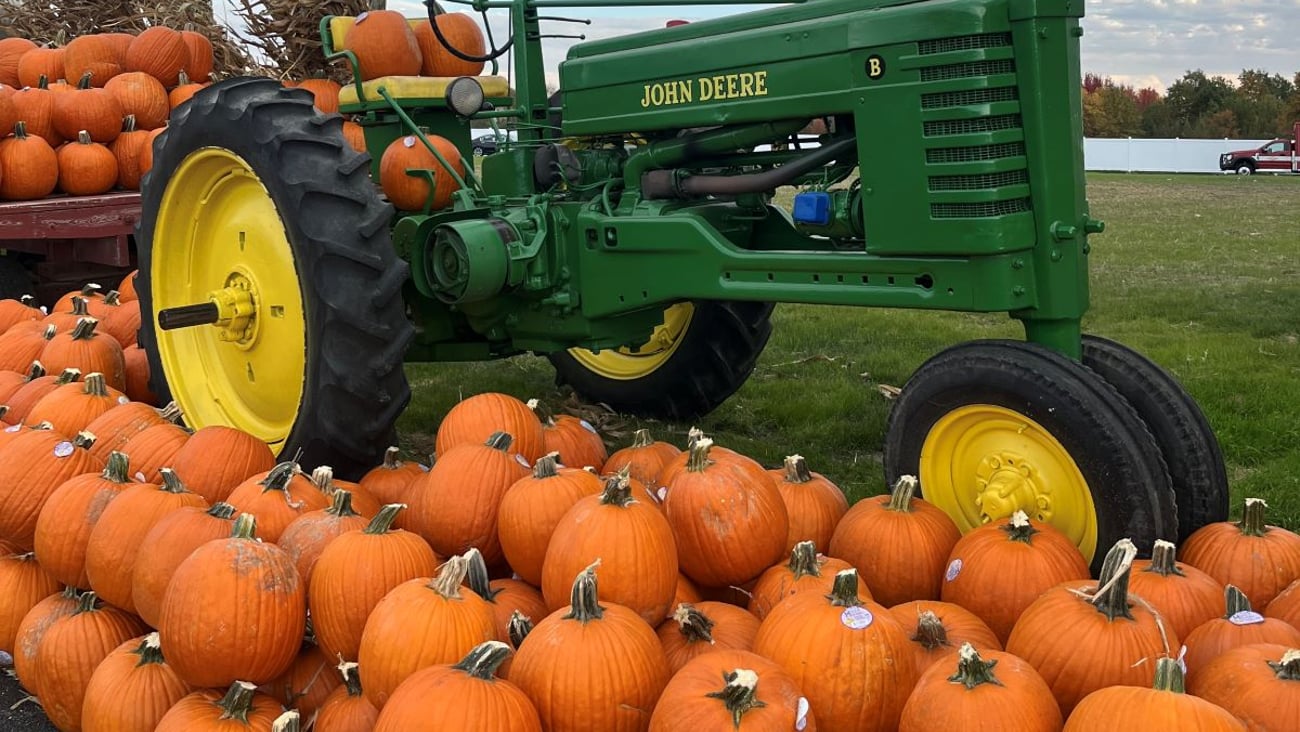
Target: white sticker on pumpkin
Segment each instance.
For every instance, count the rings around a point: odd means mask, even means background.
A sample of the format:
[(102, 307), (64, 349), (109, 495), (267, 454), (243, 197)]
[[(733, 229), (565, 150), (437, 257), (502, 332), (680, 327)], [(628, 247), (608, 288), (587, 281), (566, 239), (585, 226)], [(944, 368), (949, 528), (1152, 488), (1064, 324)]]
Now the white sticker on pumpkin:
[(54, 448), (53, 453), (56, 458), (65, 458), (73, 454), (75, 448), (72, 442), (64, 441), (57, 444)]
[(963, 560), (960, 558), (955, 558), (949, 564), (945, 573), (945, 578), (947, 582), (952, 582), (958, 577), (963, 567)]
[(126, 404), (130, 402), (130, 398), (124, 395), (117, 399), (118, 404)]
[(595, 434), (597, 431), (590, 423), (585, 420), (580, 420), (580, 425), (585, 429)]
[(795, 729), (801, 731), (806, 729), (808, 724), (808, 717), (810, 709), (810, 705), (807, 699), (801, 696), (797, 702), (795, 725)]
[(147, 481), (145, 474), (142, 472), (137, 472), (134, 477), (138, 482), (142, 483), (146, 483)]
[(406, 136), (403, 141), (403, 145), (408, 148), (412, 148), (416, 143), (416, 139), (412, 136)]
[(13, 433), (17, 432), (22, 428), (22, 424), (16, 424), (5, 428), (4, 431), (8, 433)]
[(858, 606), (845, 608), (841, 615), (841, 621), (846, 627), (857, 630), (867, 628), (873, 621), (873, 617), (871, 612), (865, 608)]
[(1264, 622), (1264, 617), (1256, 611), (1244, 610), (1235, 613), (1229, 617), (1229, 621), (1237, 626), (1258, 624)]
[(660, 501), (663, 502), (666, 498), (667, 490), (666, 486), (662, 486), (657, 489), (656, 494)]
[(527, 460), (523, 455), (516, 453), (515, 456), (517, 461), (526, 468), (529, 468), (530, 466)]

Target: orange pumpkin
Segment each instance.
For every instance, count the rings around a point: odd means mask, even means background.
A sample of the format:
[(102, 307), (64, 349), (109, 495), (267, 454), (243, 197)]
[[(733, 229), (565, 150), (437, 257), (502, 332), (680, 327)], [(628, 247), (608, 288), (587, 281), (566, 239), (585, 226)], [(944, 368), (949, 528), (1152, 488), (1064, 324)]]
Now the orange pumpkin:
[(752, 650), (754, 639), (760, 626), (760, 620), (747, 611), (727, 603), (706, 601), (694, 604), (680, 604), (667, 621), (659, 625), (656, 631), (673, 675), (677, 673), (692, 660), (703, 654), (723, 650)]
[(85, 430), (96, 436), (95, 444), (91, 448), (91, 454), (100, 460), (107, 460), (110, 453), (121, 449), (131, 437), (152, 426), (166, 423), (168, 419), (161, 411), (147, 404), (132, 401), (125, 404), (119, 404), (90, 423)]
[[(42, 320), (45, 316), (37, 300), (32, 295), (23, 295), (16, 299), (8, 299), (0, 301), (0, 333), (6, 332), (13, 326), (23, 322), (34, 322)], [(2, 129), (13, 129), (11, 125)]]
[[(466, 586), (492, 606), (497, 637), (508, 640), (511, 636), (511, 623), (516, 622), (516, 615), (530, 621), (544, 617), (548, 612), (544, 598), (539, 590), (521, 581), (506, 578), (490, 580), (487, 567), (479, 551), (472, 549), (466, 553), (467, 563)], [(501, 677), (505, 677), (504, 669), (508, 668), (509, 662), (508, 658)]]
[(90, 373), (82, 383), (69, 383), (56, 388), (34, 405), (28, 416), (29, 422), (49, 422), (55, 430), (65, 435), (76, 434), (86, 429), (91, 422), (109, 410), (129, 401), (123, 393), (107, 386), (102, 373)]
[(313, 470), (311, 476), (311, 481), (331, 502), (338, 491), (345, 491), (349, 493), (351, 506), (354, 511), (367, 519), (373, 518), (381, 508), (379, 501), (357, 483), (350, 481), (339, 480), (334, 477), (332, 466), (322, 465)]
[[(129, 114), (124, 117), (121, 131), (118, 136), (109, 146), (117, 162), (118, 172), (117, 185), (126, 190), (138, 190), (141, 175), (140, 162), (142, 148), (149, 140), (149, 131), (137, 128), (134, 114)], [(131, 291), (131, 300), (126, 299), (126, 293), (120, 293), (120, 297), (125, 301), (134, 301), (134, 290)]]
[(567, 414), (556, 415), (538, 400), (532, 399), (526, 403), (538, 416), (543, 428), (543, 449), (548, 453), (555, 453), (560, 464), (573, 468), (591, 467), (599, 470), (608, 459), (607, 450), (598, 432), (586, 420)]
[(273, 697), (258, 692), (256, 684), (244, 681), (234, 681), (224, 693), (213, 689), (201, 689), (186, 696), (171, 707), (159, 722), (154, 732), (272, 732), (275, 720), (281, 716), (281, 707)]
[(521, 643), (510, 667), (509, 678), (533, 700), (545, 729), (639, 730), (644, 728), (672, 673), (660, 642), (651, 626), (634, 610), (615, 603), (599, 603), (595, 563), (578, 574), (572, 586), (571, 604), (541, 619)]
[[(138, 270), (133, 270), (122, 278), (117, 288), (122, 302), (128, 302), (138, 299), (135, 284), (136, 277), (138, 276)], [(133, 124), (134, 120), (129, 120)]]
[(413, 31), (405, 18), (399, 11), (381, 9), (364, 12), (357, 16), (354, 24), (345, 37), (341, 50), (351, 50), (359, 63), (362, 80), (369, 80), (387, 76), (415, 76), (420, 74), (422, 62), (420, 46)]
[(151, 526), (141, 539), (130, 577), (132, 602), (135, 612), (147, 623), (156, 628), (161, 616), (161, 610), (167, 587), (180, 564), (195, 550), (210, 541), (224, 538), (232, 535), (235, 509), (229, 503), (217, 502), (210, 506), (198, 505), (187, 505), (168, 511)]
[(134, 117), (137, 130), (153, 130), (162, 128), (168, 118), (170, 109), (166, 89), (160, 81), (147, 73), (136, 71), (129, 71), (110, 79), (104, 88), (116, 97), (124, 114)]
[(451, 729), (509, 730), (513, 732), (542, 732), (543, 727), (533, 703), (516, 685), (496, 677), (496, 670), (512, 652), (505, 643), (493, 640), (475, 646), (459, 662), (452, 665), (441, 664), (419, 670), (402, 682), (378, 716), (374, 732), (432, 732)]
[(90, 586), (107, 601), (129, 612), (136, 612), (133, 577), (136, 564), (145, 547), (145, 540), (151, 530), (170, 513), (185, 507), (207, 508), (206, 502), (199, 496), (189, 491), (169, 469), (163, 468), (161, 481), (158, 485), (143, 483), (134, 485), (120, 492), (104, 510), (89, 536), (86, 552), (86, 571)]
[(677, 586), (678, 556), (672, 528), (663, 514), (647, 503), (632, 498), (629, 478), (615, 475), (606, 480), (602, 494), (582, 497), (557, 523), (547, 546), (542, 568), (542, 590), (549, 609), (554, 611), (568, 604), (573, 577), (581, 573), (583, 567), (600, 559), (602, 570), (600, 600), (619, 604), (636, 611), (651, 626), (658, 624), (668, 612)]
[(46, 428), (23, 433), (0, 451), (0, 536), (23, 551), (33, 551), (37, 519), (51, 495), (66, 481), (81, 473), (101, 471), (105, 466), (90, 455), (87, 449), (94, 439), (85, 432), (70, 440), (61, 434)]
[(440, 456), (428, 473), (413, 486), (409, 498), (410, 513), (404, 526), (424, 537), (437, 554), (448, 557), (477, 547), (490, 566), (503, 560), (497, 528), (501, 498), (513, 483), (529, 473), (521, 457), (511, 451), (512, 436), (498, 431), (482, 444), (460, 444)]
[(413, 461), (404, 461), (400, 459), (400, 448), (392, 446), (386, 449), (383, 463), (371, 469), (360, 478), (358, 484), (379, 501), (381, 505), (391, 503), (403, 503), (406, 499), (407, 491), (414, 482), (428, 472), (428, 467)]
[[(415, 134), (394, 139), (385, 149), (380, 160), (380, 185), (383, 192), (395, 207), (404, 211), (421, 211), (427, 205), (432, 212), (448, 207), (453, 193), (460, 188), (460, 183)], [(438, 135), (422, 135), (463, 181), (466, 166), (458, 148), (450, 140)], [(429, 175), (433, 175), (433, 184), (430, 183)]]
[(60, 582), (39, 563), (33, 553), (18, 553), (11, 546), (0, 549), (0, 585), (6, 589), (0, 596), (0, 650), (14, 655), (19, 627), (26, 615), (39, 603), (60, 589)]
[[(17, 372), (29, 372), (48, 343), (58, 332), (57, 326), (51, 325), (31, 327), (26, 324), (19, 324), (6, 331), (0, 338), (0, 369)], [(11, 412), (9, 421), (14, 422), (12, 409), (15, 405), (10, 401)], [(42, 371), (48, 373), (42, 364)]]
[[(758, 619), (763, 620), (777, 604), (791, 596), (806, 592), (828, 594), (832, 588), (835, 575), (852, 566), (843, 560), (819, 555), (813, 541), (802, 541), (792, 549), (789, 562), (773, 566), (760, 575), (751, 592), (747, 607)], [(870, 591), (859, 585), (859, 592), (871, 600)]]
[(367, 152), (367, 147), (364, 129), (359, 123), (351, 120), (345, 120), (342, 125), (342, 131), (345, 139), (353, 149), (359, 152)]
[[(475, 646), (495, 638), (495, 623), (491, 605), (463, 585), (468, 562), (464, 556), (451, 556), (433, 579), (421, 577), (401, 583), (383, 595), (365, 621), (357, 656), (359, 665), (366, 672), (365, 694), (381, 713), (400, 684), (419, 669), (454, 662)], [(324, 555), (317, 568), (317, 579), (322, 579)]]
[(81, 730), (83, 705), (88, 684), (96, 669), (114, 650), (131, 639), (144, 634), (147, 630), (138, 618), (118, 608), (102, 603), (93, 591), (79, 595), (76, 609), (70, 614), (56, 619), (44, 633), (37, 655), (37, 663), (42, 667), (40, 699), (43, 711), (55, 726), (63, 730)]
[(649, 721), (649, 732), (676, 732), (681, 729), (696, 732), (734, 732), (738, 730), (797, 730), (815, 732), (819, 726), (799, 687), (780, 666), (767, 659), (747, 651), (720, 650), (693, 659), (674, 675), (666, 687)]
[(178, 677), (163, 657), (158, 633), (152, 632), (142, 638), (133, 638), (124, 642), (106, 656), (95, 669), (87, 684), (84, 698), (81, 725), (83, 732), (117, 732), (153, 730), (169, 708), (192, 691), (191, 687)]
[(168, 92), (168, 102), (170, 109), (174, 111), (178, 107), (182, 104), (188, 101), (199, 91), (204, 88), (206, 84), (192, 81), (190, 76), (183, 70), (180, 74), (178, 84)]
[(778, 604), (762, 622), (754, 642), (754, 652), (780, 664), (803, 691), (820, 726), (826, 729), (878, 732), (896, 729), (907, 697), (920, 676), (907, 632), (881, 605), (859, 598), (856, 569), (848, 569), (837, 574), (831, 594), (824, 596), (805, 592)]
[(1184, 693), (1183, 674), (1177, 661), (1171, 658), (1160, 658), (1155, 661), (1154, 684), (1151, 680), (1150, 663), (1141, 665), (1148, 685), (1117, 685), (1095, 691), (1082, 700), (1070, 715), (1064, 728), (1069, 732), (1099, 732), (1129, 728), (1195, 730), (1199, 732), (1245, 732), (1246, 727), (1228, 711), (1206, 700)]
[(146, 73), (158, 80), (166, 88), (176, 86), (179, 80), (179, 74), (187, 68), (191, 61), (189, 48), (181, 32), (165, 26), (153, 26), (143, 31), (133, 39), (128, 48), (125, 59), (127, 71)]
[(20, 121), (14, 125), (13, 136), (0, 140), (0, 200), (33, 200), (45, 197), (53, 192), (58, 182), (58, 158), (51, 144), (33, 128), (33, 134), (28, 136), (28, 122)]
[(14, 671), (23, 687), (38, 698), (42, 695), (42, 666), (39, 662), (38, 653), (46, 632), (55, 621), (77, 610), (80, 591), (73, 587), (66, 587), (59, 593), (50, 595), (39, 602), (24, 616), (18, 626), (13, 648)]
[(125, 348), (136, 344), (136, 337), (141, 323), (139, 301), (122, 302), (118, 291), (109, 291), (98, 305), (99, 330), (117, 340)]
[(631, 476), (649, 487), (656, 488), (660, 486), (659, 477), (665, 466), (681, 454), (681, 450), (671, 443), (655, 440), (648, 429), (637, 429), (634, 434), (633, 441), (628, 447), (621, 448), (609, 456), (601, 470), (603, 474), (615, 473), (627, 467)]
[(340, 489), (331, 496), (332, 503), (329, 507), (308, 512), (295, 519), (286, 527), (277, 544), (292, 557), (299, 574), (308, 588), (310, 598), (311, 578), (315, 565), (326, 545), (342, 534), (355, 529), (364, 529), (370, 521), (352, 509), (352, 492)]
[(913, 601), (890, 608), (890, 613), (908, 632), (917, 655), (917, 668), (923, 672), (936, 662), (948, 663), (948, 656), (956, 654), (963, 644), (969, 643), (979, 650), (1002, 651), (1002, 646), (990, 628), (976, 616), (960, 606), (936, 601)]
[(18, 60), (17, 72), (19, 84), (14, 85), (20, 87), (35, 87), (44, 83), (52, 83), (65, 77), (65, 62), (66, 48), (60, 47), (39, 46), (22, 54)]
[(1205, 572), (1223, 585), (1233, 584), (1261, 607), (1265, 607), (1285, 588), (1300, 577), (1300, 535), (1283, 528), (1267, 525), (1267, 504), (1260, 498), (1246, 498), (1242, 519), (1238, 522), (1217, 522), (1201, 527), (1184, 541), (1181, 548), (1182, 561)]
[(112, 43), (108, 43), (98, 34), (75, 37), (65, 47), (63, 79), (88, 79), (93, 86), (102, 88), (108, 80), (122, 71), (119, 57)]
[(837, 526), (849, 508), (847, 500), (840, 488), (823, 475), (810, 471), (804, 458), (798, 455), (785, 457), (783, 469), (769, 470), (776, 481), (778, 489), (786, 505), (790, 524), (787, 540), (786, 553), (793, 551), (795, 545), (804, 540), (812, 540), (819, 551), (829, 551), (830, 542)]
[(149, 384), (150, 374), (147, 353), (136, 345), (132, 345), (124, 348), (123, 353), (127, 375), (126, 394), (134, 401), (153, 406), (158, 405), (159, 399), (152, 391)]
[(252, 476), (268, 472), (276, 466), (275, 456), (265, 442), (242, 430), (222, 425), (211, 425), (196, 430), (173, 456), (170, 465), (193, 491), (201, 495), (210, 503), (226, 500), (237, 487)]
[(330, 500), (313, 484), (299, 472), (299, 466), (292, 462), (282, 462), (271, 469), (248, 478), (231, 491), (226, 500), (239, 510), (257, 516), (259, 537), (265, 541), (276, 542), (290, 523), (303, 514), (330, 506)]
[(294, 710), (304, 719), (311, 719), (335, 688), (341, 684), (341, 679), (331, 672), (333, 664), (309, 634), (303, 641), (298, 655), (290, 666), (282, 675), (271, 682), (262, 686), (259, 690), (277, 699), (286, 710)]
[(1223, 653), (1237, 647), (1256, 644), (1281, 644), (1290, 647), (1300, 647), (1300, 630), (1279, 619), (1266, 617), (1254, 611), (1248, 598), (1239, 588), (1229, 584), (1224, 591), (1225, 613), (1198, 626), (1182, 640), (1186, 649), (1184, 657), (1186, 677), (1190, 680), (1195, 680), (1203, 668)]
[(91, 77), (88, 73), (81, 77), (75, 92), (54, 95), (53, 122), (56, 131), (61, 138), (76, 141), (80, 139), (80, 133), (84, 131), (94, 143), (110, 143), (120, 134), (123, 115), (121, 104), (115, 96), (101, 88), (91, 88)]
[(963, 643), (953, 657), (947, 657), (929, 667), (922, 673), (903, 710), (898, 732), (931, 732), (935, 730), (959, 729), (974, 732), (1001, 732), (1008, 729), (1023, 732), (1060, 732), (1063, 722), (1060, 709), (1049, 687), (1031, 665), (1011, 654), (987, 649), (982, 653), (971, 643)]
[(712, 440), (703, 438), (690, 448), (688, 461), (683, 469), (669, 480), (664, 505), (666, 518), (673, 529), (681, 571), (694, 581), (709, 588), (742, 585), (753, 580), (783, 557), (789, 526), (788, 512), (774, 481), (760, 465), (749, 458), (734, 454), (711, 459)]
[(19, 121), (24, 124), (24, 132), (44, 141), (52, 151), (66, 140), (55, 131), (54, 120), (54, 107), (57, 100), (56, 93), (50, 86), (44, 76), (36, 83), (25, 85), (10, 97), (18, 114)]
[(174, 457), (186, 443), (190, 436), (187, 431), (175, 423), (168, 421), (160, 424), (152, 425), (130, 437), (120, 449), (131, 456), (136, 478), (144, 482), (157, 483), (163, 480), (163, 468), (173, 463)]
[(19, 37), (9, 37), (0, 40), (0, 83), (10, 87), (19, 87), (23, 86), (18, 74), (19, 60), (26, 52), (37, 48), (37, 44), (27, 39)]
[(114, 452), (109, 455), (104, 470), (100, 473), (89, 472), (74, 476), (63, 483), (52, 493), (38, 517), (35, 530), (34, 549), (43, 566), (62, 584), (75, 587), (90, 587), (86, 569), (86, 553), (92, 531), (108, 505), (123, 491), (130, 487), (128, 457), (122, 453)]
[(47, 343), (40, 356), (42, 362), (51, 373), (68, 368), (78, 368), (84, 373), (98, 372), (103, 374), (106, 384), (113, 389), (121, 391), (126, 387), (125, 362), (122, 346), (111, 336), (97, 332), (98, 321), (92, 318), (82, 318), (72, 330), (58, 333)]
[(492, 392), (474, 395), (460, 401), (449, 410), (438, 426), (435, 444), (435, 457), (440, 458), (450, 449), (460, 444), (481, 445), (496, 432), (504, 432), (511, 436), (515, 449), (531, 466), (546, 453), (541, 422), (523, 401), (506, 394)]
[(70, 195), (79, 196), (97, 195), (108, 192), (117, 182), (118, 174), (116, 157), (104, 144), (92, 141), (91, 134), (83, 130), (74, 135), (75, 141), (60, 147), (57, 153), (59, 175), (57, 184), (59, 189)]
[(1300, 579), (1290, 585), (1269, 603), (1263, 612), (1267, 617), (1280, 619), (1300, 629)]
[[(438, 38), (430, 24), (420, 24), (415, 33), (420, 50), (422, 62), (419, 73), (425, 76), (476, 76), (482, 73), (486, 62), (469, 61), (452, 54)], [(450, 46), (465, 55), (479, 57), (486, 55), (484, 34), (473, 17), (465, 13), (444, 13), (437, 14), (431, 21), (437, 23), (438, 32)]]
[[(40, 400), (60, 386), (80, 380), (80, 370), (69, 368), (58, 374), (48, 374), (32, 379), (18, 389), (9, 397), (8, 408), (3, 418), (13, 425), (28, 424), (27, 418), (31, 410)], [(38, 361), (33, 361), (33, 374), (36, 366), (44, 366)], [(39, 423), (29, 423), (33, 426)]]
[(545, 455), (536, 462), (532, 474), (519, 479), (508, 488), (501, 500), (498, 512), (498, 535), (503, 555), (514, 572), (525, 581), (535, 586), (542, 585), (543, 564), (548, 546), (556, 527), (567, 512), (584, 497), (601, 494), (603, 482), (589, 471), (572, 468), (558, 468), (555, 455)]
[(1223, 708), (1247, 725), (1247, 729), (1263, 731), (1291, 729), (1300, 715), (1300, 649), (1284, 645), (1267, 643), (1246, 645), (1226, 651), (1205, 665), (1195, 678), (1187, 678), (1187, 692)]
[[(1083, 698), (1109, 685), (1146, 686), (1150, 679), (1151, 661), (1178, 648), (1179, 639), (1158, 615), (1128, 593), (1131, 564), (1138, 550), (1129, 539), (1121, 539), (1107, 553), (1098, 579), (1062, 583), (1044, 592), (1023, 611), (1006, 643), (1006, 651), (1031, 663), (1047, 682), (1067, 719)], [(988, 592), (1001, 592), (1007, 585), (989, 587)], [(1008, 568), (1003, 576), (1017, 576)]]
[(308, 587), (309, 603), (313, 613), (313, 626), (318, 643), (330, 658), (358, 659), (363, 643), (363, 631), (367, 629), (367, 620), (390, 591), (399, 586), (434, 574), (439, 559), (419, 535), (391, 527), (401, 504), (386, 505), (364, 528), (346, 530), (324, 546), (312, 570)]
[[(1026, 608), (1045, 591), (1064, 582), (1089, 579), (1091, 573), (1088, 564), (1075, 544), (1051, 524), (1032, 520), (1022, 511), (1017, 511), (1010, 518), (983, 525), (963, 535), (950, 552), (944, 573), (940, 599), (966, 608), (982, 619), (1005, 645), (1017, 620)], [(1016, 577), (1015, 583), (1004, 582), (1005, 577)]]
[(344, 683), (335, 689), (320, 707), (314, 726), (315, 732), (372, 732), (379, 713), (365, 696), (358, 672), (356, 662), (340, 662), (338, 668)]
[(158, 627), (166, 657), (183, 679), (197, 687), (223, 687), (237, 680), (247, 680), (253, 684), (264, 684), (282, 675), (296, 659), (306, 628), (306, 592), (290, 557), (278, 546), (255, 538), (256, 519), (248, 514), (240, 514), (229, 538), (209, 541), (195, 550), (178, 566), (165, 592)]
[(187, 48), (187, 55), (188, 61), (183, 68), (189, 79), (195, 83), (205, 83), (209, 81), (215, 62), (213, 44), (207, 36), (197, 31), (187, 29), (181, 31), (181, 37)]
[(90, 299), (72, 293), (67, 305), (63, 307), (64, 300), (61, 298), (49, 315), (44, 320), (44, 324), (56, 326), (60, 332), (69, 331), (76, 327), (82, 319), (94, 319), (89, 308)]
[(0, 86), (0, 130), (8, 131), (13, 129), (14, 125), (19, 121), (20, 117), (18, 109), (13, 100), (17, 90), (11, 87)]
[(312, 93), (314, 98), (314, 104), (319, 111), (326, 114), (337, 113), (339, 108), (338, 98), (341, 87), (337, 82), (327, 78), (313, 78), (301, 81), (297, 86)]
[(1151, 559), (1134, 561), (1130, 581), (1130, 591), (1151, 605), (1168, 623), (1178, 637), (1184, 639), (1198, 626), (1212, 619), (1222, 616), (1225, 610), (1224, 587), (1204, 572), (1184, 563), (1175, 561), (1176, 545), (1164, 540), (1155, 540)]

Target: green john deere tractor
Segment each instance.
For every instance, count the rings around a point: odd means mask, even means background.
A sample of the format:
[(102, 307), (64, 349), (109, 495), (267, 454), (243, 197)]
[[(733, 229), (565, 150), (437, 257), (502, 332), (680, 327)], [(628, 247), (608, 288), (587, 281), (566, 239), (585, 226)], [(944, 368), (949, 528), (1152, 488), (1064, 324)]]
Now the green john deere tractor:
[[(968, 341), (936, 354), (913, 375), (892, 407), (885, 447), (886, 478), (915, 473), (924, 494), (967, 529), (1021, 509), (1064, 530), (1094, 562), (1121, 536), (1148, 550), (1156, 538), (1178, 539), (1227, 514), (1227, 483), (1216, 439), (1194, 402), (1162, 368), (1122, 345), (1080, 333), (1088, 299), (1088, 237), (1104, 227), (1088, 215), (1082, 155), (1079, 0), (815, 0), (575, 45), (559, 67), (560, 93), (547, 95), (541, 45), (549, 8), (638, 5), (702, 5), (708, 0), (472, 0), (474, 11), (509, 10), (511, 36), (479, 56), (439, 41), (459, 58), (489, 64), (474, 78), (366, 77), (343, 42), (355, 18), (324, 17), (320, 26), (326, 53), (351, 67), (355, 79), (340, 94), (340, 112), (358, 116), (370, 156), (345, 143), (340, 115), (318, 113), (308, 92), (265, 79), (237, 78), (212, 85), (175, 112), (146, 181), (139, 237), (143, 331), (158, 395), (176, 400), (191, 425), (232, 424), (309, 463), (329, 461), (344, 477), (377, 463), (410, 396), (402, 363), (545, 355), (580, 394), (634, 414), (683, 419), (709, 412), (743, 385), (768, 339), (774, 302), (1007, 313), (1024, 324), (1025, 339)], [(451, 176), (458, 188), (447, 206), (397, 211), (376, 184), (382, 150), (407, 135), (434, 152), (438, 165), (406, 173), (436, 181)], [(428, 138), (441, 135), (471, 160), (470, 123), (483, 119), (511, 122), (519, 138), (459, 175)], [(772, 204), (776, 189), (798, 189), (791, 212)], [(496, 63), (508, 49), (514, 64), (509, 84)]]

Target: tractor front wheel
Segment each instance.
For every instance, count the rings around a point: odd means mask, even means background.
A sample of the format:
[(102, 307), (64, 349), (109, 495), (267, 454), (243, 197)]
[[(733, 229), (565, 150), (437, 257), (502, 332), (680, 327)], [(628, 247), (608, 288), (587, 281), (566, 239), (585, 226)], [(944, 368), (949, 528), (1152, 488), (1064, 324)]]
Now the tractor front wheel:
[(697, 301), (678, 303), (665, 309), (663, 323), (655, 330), (648, 342), (637, 347), (595, 352), (578, 348), (549, 355), (557, 373), (557, 383), (571, 386), (581, 397), (596, 403), (603, 403), (618, 411), (644, 417), (664, 419), (689, 419), (707, 414), (732, 395), (747, 381), (771, 334), (772, 303), (716, 301)]
[(1085, 366), (1043, 346), (1015, 341), (975, 341), (950, 348), (929, 359), (909, 380), (890, 412), (885, 447), (885, 473), (891, 486), (902, 474), (917, 476), (922, 495), (950, 515), (963, 532), (1023, 510), (1030, 518), (1051, 524), (1075, 542), (1096, 573), (1108, 548), (1127, 536), (1147, 553), (1156, 539), (1176, 540), (1178, 523), (1174, 492), (1158, 443), (1138, 414), (1115, 388)]
[(298, 459), (306, 469), (328, 463), (342, 479), (377, 464), (393, 438), (393, 424), (411, 398), (402, 360), (413, 333), (401, 295), (408, 267), (395, 253), (388, 234), (392, 208), (381, 200), (369, 176), (369, 158), (346, 144), (340, 116), (318, 113), (311, 94), (268, 79), (239, 78), (214, 84), (174, 111), (167, 131), (154, 144), (154, 165), (142, 183), (142, 215), (138, 235), (141, 318), (140, 344), (148, 354), (153, 390), (163, 401), (175, 400), (188, 426), (227, 425), (258, 436), (284, 459)]

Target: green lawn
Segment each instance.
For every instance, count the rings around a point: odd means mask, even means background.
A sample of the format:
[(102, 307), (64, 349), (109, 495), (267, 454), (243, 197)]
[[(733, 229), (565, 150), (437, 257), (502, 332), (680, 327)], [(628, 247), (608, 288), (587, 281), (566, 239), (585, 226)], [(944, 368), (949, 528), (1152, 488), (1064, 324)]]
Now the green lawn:
[[(1233, 483), (1234, 507), (1247, 494), (1268, 498), (1273, 522), (1300, 529), (1300, 214), (1300, 178), (1096, 174), (1088, 176), (1092, 214), (1108, 223), (1106, 233), (1092, 238), (1093, 303), (1084, 328), (1137, 348), (1173, 372), (1200, 403), (1220, 438)], [(836, 481), (854, 499), (885, 491), (880, 452), (889, 402), (879, 387), (900, 386), (926, 358), (946, 346), (974, 338), (1023, 336), (1016, 324), (1003, 316), (786, 305), (776, 308), (773, 337), (752, 378), (727, 404), (697, 424), (717, 441), (773, 466), (792, 452), (806, 456), (811, 467)], [(489, 390), (559, 401), (549, 364), (541, 358), (523, 357), (495, 363), (410, 365), (414, 399), (400, 424), (407, 448), (426, 453), (441, 415), (460, 397)], [(616, 446), (621, 445), (635, 421), (608, 414), (602, 424)], [(689, 424), (648, 424), (657, 435), (681, 445)]]

